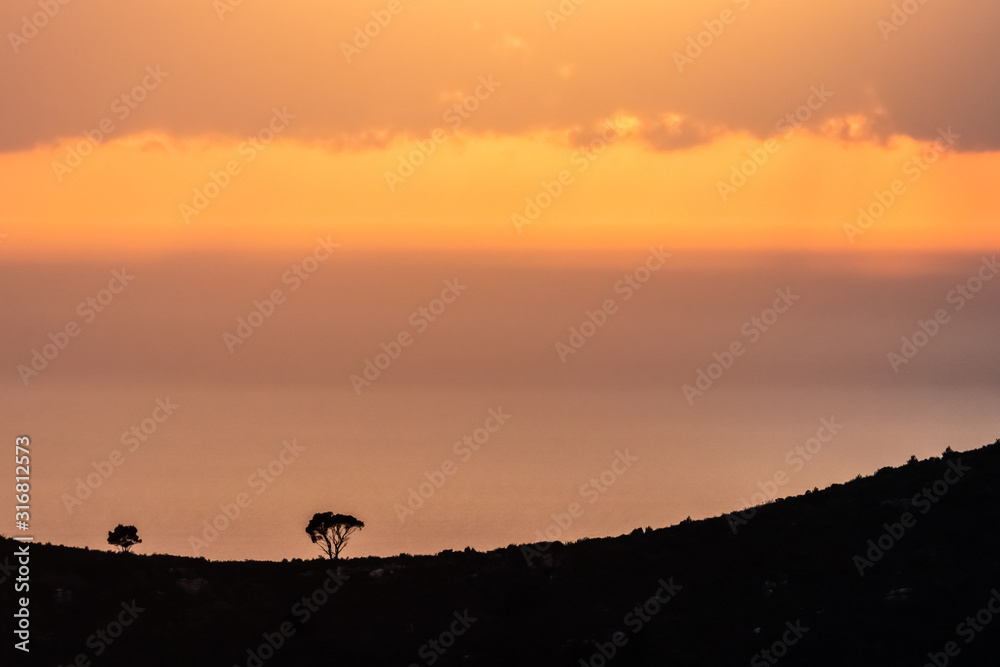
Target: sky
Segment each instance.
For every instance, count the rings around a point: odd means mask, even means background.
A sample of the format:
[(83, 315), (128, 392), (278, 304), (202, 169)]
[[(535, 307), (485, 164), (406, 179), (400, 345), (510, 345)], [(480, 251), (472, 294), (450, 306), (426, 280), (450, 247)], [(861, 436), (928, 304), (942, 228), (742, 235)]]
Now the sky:
[[(148, 550), (221, 558), (305, 557), (315, 550), (302, 533), (312, 511), (347, 512), (367, 521), (348, 554), (422, 553), (532, 541), (555, 521), (563, 539), (610, 535), (738, 509), (829, 419), (845, 419), (822, 462), (801, 467), (780, 494), (797, 493), (920, 455), (983, 445), (1000, 435), (996, 418), (997, 214), (1000, 5), (982, 0), (943, 3), (732, 1), (707, 2), (379, 1), (252, 3), (229, 0), (57, 3), (11, 1), (0, 7), (0, 311), (0, 413), (7, 438), (27, 433), (40, 443), (33, 467), (33, 524), (39, 539), (100, 549), (114, 523), (135, 523)], [(201, 529), (243, 493), (253, 501), (211, 542)], [(121, 456), (91, 495), (74, 490), (117, 451)], [(563, 530), (556, 519), (576, 501), (588, 510)], [(122, 435), (146, 421), (139, 445)]]

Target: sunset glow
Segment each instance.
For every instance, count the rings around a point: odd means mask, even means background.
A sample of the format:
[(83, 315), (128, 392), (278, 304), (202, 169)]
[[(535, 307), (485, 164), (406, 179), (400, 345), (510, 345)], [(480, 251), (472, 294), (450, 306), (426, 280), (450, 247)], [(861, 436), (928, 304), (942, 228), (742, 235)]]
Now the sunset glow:
[[(626, 443), (642, 453), (642, 463), (568, 537), (600, 536), (724, 511), (750, 492), (763, 462), (810, 436), (819, 418), (856, 416), (829, 460), (787, 488), (796, 493), (898, 456), (879, 429), (919, 433), (943, 422), (900, 422), (913, 401), (930, 411), (937, 390), (973, 395), (1000, 363), (987, 333), (999, 283), (986, 282), (911, 365), (895, 368), (885, 361), (1000, 249), (998, 79), (1000, 7), (995, 2), (915, 3), (913, 13), (862, 0), (828, 3), (744, 0), (709, 2), (368, 2), (59, 2), (53, 14), (36, 2), (17, 0), (0, 9), (7, 45), (0, 67), (0, 268), (6, 314), (3, 394), (8, 428), (61, 442), (39, 457), (39, 536), (91, 547), (124, 497), (137, 525), (170, 504), (147, 547), (189, 555), (196, 532), (290, 438), (308, 448), (236, 528), (206, 550), (212, 559), (306, 554), (299, 517), (320, 509), (351, 511), (369, 522), (355, 542), (365, 554), (499, 546), (537, 538), (536, 528)], [(492, 408), (515, 416), (409, 524), (393, 510)], [(159, 398), (183, 405), (91, 500), (70, 512), (65, 499)], [(736, 343), (782, 289), (803, 296), (695, 403), (682, 390)], [(990, 409), (963, 400), (964, 417), (937, 416), (978, 439), (996, 425)], [(122, 291), (108, 291), (113, 270), (136, 276)], [(467, 285), (450, 302), (438, 298), (450, 284)], [(737, 436), (745, 445), (733, 454), (718, 449)], [(291, 545), (261, 538), (267, 532), (290, 536)], [(63, 350), (59, 332), (81, 326)]]

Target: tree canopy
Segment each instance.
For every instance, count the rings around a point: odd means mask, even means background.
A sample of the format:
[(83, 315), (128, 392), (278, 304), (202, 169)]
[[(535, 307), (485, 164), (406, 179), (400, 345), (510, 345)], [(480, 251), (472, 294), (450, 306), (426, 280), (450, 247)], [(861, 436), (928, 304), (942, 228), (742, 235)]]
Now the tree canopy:
[(364, 527), (364, 523), (353, 516), (329, 512), (315, 513), (305, 529), (312, 542), (319, 545), (322, 552), (326, 554), (329, 559), (336, 560), (351, 534)]
[(107, 542), (111, 545), (119, 548), (121, 552), (129, 552), (132, 546), (142, 542), (138, 535), (136, 526), (118, 524), (116, 528), (108, 533)]

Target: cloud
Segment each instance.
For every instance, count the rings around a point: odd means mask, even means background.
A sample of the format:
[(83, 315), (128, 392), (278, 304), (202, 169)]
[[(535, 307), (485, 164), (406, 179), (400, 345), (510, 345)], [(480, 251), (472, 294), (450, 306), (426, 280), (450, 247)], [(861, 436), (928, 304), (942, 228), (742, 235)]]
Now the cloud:
[[(829, 130), (831, 119), (866, 119), (863, 134), (844, 124), (838, 136), (848, 141), (901, 135), (932, 140), (940, 127), (952, 127), (963, 136), (959, 150), (1000, 150), (1000, 81), (993, 70), (1000, 59), (1000, 6), (990, 0), (963, 0), (924, 4), (890, 33), (885, 28), (893, 7), (859, 0), (825, 3), (739, 1), (722, 5), (735, 17), (719, 35), (703, 35), (719, 16), (719, 6), (652, 2), (587, 4), (553, 29), (544, 17), (552, 2), (529, 0), (494, 3), (478, 0), (435, 7), (408, 2), (386, 23), (382, 5), (354, 0), (334, 5), (304, 0), (272, 5), (243, 3), (220, 19), (209, 4), (152, 0), (137, 5), (97, 0), (66, 5), (29, 39), (17, 41), (38, 5), (25, 1), (3, 3), (0, 15), (9, 46), (0, 55), (0, 151), (19, 151), (84, 132), (110, 116), (121, 135), (154, 131), (178, 137), (224, 134), (238, 140), (260, 129), (275, 106), (288, 108), (300, 118), (286, 135), (298, 140), (349, 150), (389, 141), (396, 135), (425, 136), (440, 125), (447, 93), (474, 88), (479, 76), (494, 75), (504, 85), (462, 125), (465, 132), (509, 135), (590, 127), (617, 112), (644, 119), (642, 137), (659, 151), (686, 148), (727, 131), (772, 136), (778, 119), (803, 104), (813, 86), (826, 85), (836, 95), (806, 123), (812, 130)], [(113, 104), (142, 84), (147, 68), (159, 66), (170, 75), (141, 101), (127, 107)], [(673, 58), (700, 38), (706, 45), (680, 73)], [(349, 63), (344, 55), (344, 43), (354, 46)], [(682, 117), (680, 126), (663, 119)]]
[(704, 143), (720, 133), (720, 131), (674, 114), (668, 114), (652, 122), (642, 126), (641, 137), (656, 150), (664, 151), (688, 148)]

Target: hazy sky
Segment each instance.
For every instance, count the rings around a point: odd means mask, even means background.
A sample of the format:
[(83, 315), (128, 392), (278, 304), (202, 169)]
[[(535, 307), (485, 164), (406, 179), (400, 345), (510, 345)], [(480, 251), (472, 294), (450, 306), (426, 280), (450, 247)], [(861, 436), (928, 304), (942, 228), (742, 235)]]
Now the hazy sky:
[[(998, 218), (1000, 5), (984, 0), (895, 4), (863, 1), (562, 2), (554, 0), (231, 3), (227, 1), (70, 2), (48, 17), (35, 0), (10, 0), (0, 8), (0, 369), (0, 413), (5, 433), (37, 438), (35, 518), (39, 538), (95, 547), (118, 521), (139, 525), (146, 549), (192, 554), (190, 538), (243, 491), (254, 503), (202, 555), (217, 558), (305, 556), (313, 551), (302, 529), (313, 511), (353, 512), (368, 523), (351, 553), (423, 552), (530, 541), (581, 497), (588, 511), (564, 536), (606, 535), (736, 509), (830, 418), (845, 421), (822, 458), (796, 472), (782, 496), (921, 455), (980, 445), (997, 437)], [(459, 470), (402, 522), (396, 507), (451, 460)], [(64, 498), (122, 447), (124, 460), (79, 508)], [(590, 504), (586, 484), (616, 460), (634, 463)], [(257, 469), (283, 457), (282, 473), (258, 493)], [(131, 450), (130, 429), (144, 423), (154, 431)], [(478, 431), (488, 440), (475, 451), (462, 439)], [(513, 415), (493, 431), (490, 410)]]

